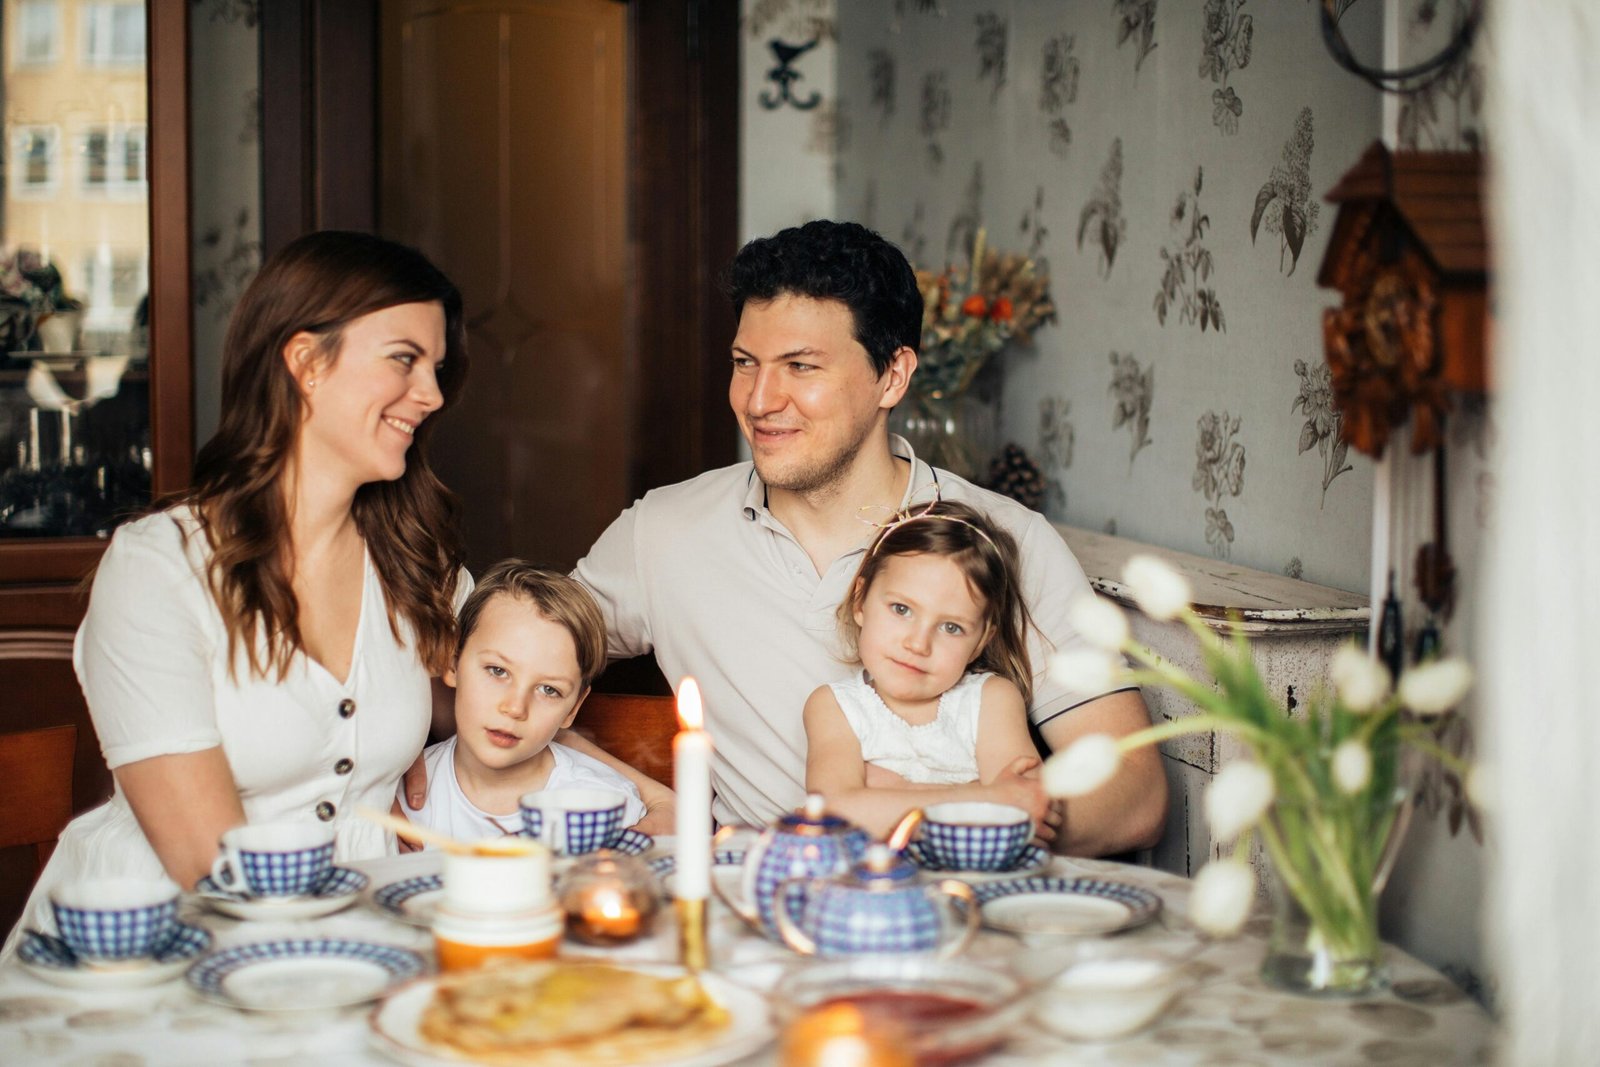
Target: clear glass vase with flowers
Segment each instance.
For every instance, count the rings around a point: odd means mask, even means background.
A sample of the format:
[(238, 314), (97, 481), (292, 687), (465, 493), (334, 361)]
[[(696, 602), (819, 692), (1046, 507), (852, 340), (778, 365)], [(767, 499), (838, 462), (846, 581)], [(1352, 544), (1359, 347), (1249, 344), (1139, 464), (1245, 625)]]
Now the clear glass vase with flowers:
[(1256, 667), (1247, 638), (1236, 628), (1230, 637), (1213, 631), (1191, 608), (1188, 583), (1167, 564), (1151, 556), (1135, 556), (1122, 579), (1141, 611), (1157, 621), (1182, 621), (1197, 641), (1211, 681), (1194, 678), (1133, 640), (1123, 611), (1108, 600), (1088, 596), (1073, 606), (1074, 623), (1095, 648), (1058, 655), (1051, 666), (1063, 679), (1082, 685), (1117, 677), (1134, 684), (1171, 687), (1194, 705), (1198, 713), (1149, 727), (1120, 739), (1091, 734), (1049, 759), (1042, 774), (1046, 791), (1066, 798), (1094, 792), (1114, 775), (1124, 752), (1185, 734), (1227, 731), (1245, 743), (1253, 758), (1225, 764), (1209, 786), (1204, 805), (1214, 841), (1234, 841), (1231, 856), (1208, 863), (1196, 876), (1188, 917), (1206, 934), (1229, 937), (1243, 925), (1254, 905), (1256, 879), (1247, 859), (1253, 840), (1259, 838), (1274, 877), (1274, 935), (1261, 973), (1277, 987), (1310, 994), (1361, 994), (1382, 986), (1385, 979), (1376, 905), (1410, 816), (1408, 767), (1413, 760), (1437, 760), (1474, 787), (1476, 776), (1460, 758), (1437, 744), (1436, 732), (1443, 717), (1451, 716), (1471, 685), (1471, 670), (1460, 659), (1435, 659), (1404, 672), (1396, 686), (1384, 666), (1352, 644), (1333, 657), (1328, 685), (1304, 702), (1303, 713), (1291, 714), (1270, 694)]
[(979, 440), (969, 401), (975, 383), (991, 358), (1012, 343), (1029, 344), (1037, 327), (1055, 321), (1057, 311), (1050, 297), (1048, 274), (1029, 257), (988, 248), (984, 231), (978, 230), (968, 264), (953, 264), (938, 272), (918, 269), (916, 275), (924, 303), (919, 363), (908, 394), (897, 411), (893, 429), (907, 436), (922, 459), (968, 478), (976, 476), (995, 442)]

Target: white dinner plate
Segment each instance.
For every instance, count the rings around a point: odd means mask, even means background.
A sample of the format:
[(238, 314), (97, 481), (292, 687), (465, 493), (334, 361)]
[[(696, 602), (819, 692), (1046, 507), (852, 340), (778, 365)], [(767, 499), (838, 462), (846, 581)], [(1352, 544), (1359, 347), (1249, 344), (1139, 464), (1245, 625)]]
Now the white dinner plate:
[(23, 969), (34, 976), (62, 987), (89, 992), (141, 988), (171, 980), (182, 974), (211, 944), (211, 935), (200, 927), (180, 923), (170, 940), (153, 958), (106, 964), (87, 963), (77, 957), (65, 943), (57, 938), (30, 930), (24, 931), (18, 950), (18, 960)]
[[(706, 1044), (690, 1054), (645, 1061), (639, 1067), (715, 1067), (744, 1058), (765, 1046), (774, 1036), (766, 999), (760, 994), (707, 971), (698, 976), (707, 994), (725, 1008), (731, 1017), (728, 1027), (708, 1037)], [(400, 1062), (418, 1067), (456, 1067), (463, 1063), (479, 1062), (470, 1056), (427, 1040), (420, 1032), (420, 1020), (441, 979), (433, 976), (402, 987), (373, 1009), (369, 1019), (374, 1044)], [(664, 976), (684, 974), (679, 966), (638, 964), (627, 969)], [(528, 1067), (539, 1067), (541, 1060), (537, 1056), (517, 1060)], [(571, 1062), (570, 1054), (561, 1062)]]
[(190, 968), (185, 978), (199, 996), (231, 1007), (267, 1011), (282, 1011), (340, 1007), (374, 1000), (423, 972), (426, 966), (422, 955), (394, 945), (339, 938), (277, 939), (238, 945), (211, 954)]
[(1153, 891), (1127, 883), (1093, 878), (1028, 877), (984, 884), (973, 888), (985, 923), (993, 928), (1020, 934), (1046, 934), (1080, 936), (1103, 935), (1135, 927), (1153, 919), (1162, 909), (1161, 898)]
[(365, 874), (350, 868), (334, 867), (320, 888), (314, 894), (278, 897), (257, 897), (220, 888), (207, 874), (196, 885), (195, 896), (211, 908), (222, 914), (243, 920), (289, 920), (315, 918), (334, 913), (349, 906), (357, 900), (369, 881)]

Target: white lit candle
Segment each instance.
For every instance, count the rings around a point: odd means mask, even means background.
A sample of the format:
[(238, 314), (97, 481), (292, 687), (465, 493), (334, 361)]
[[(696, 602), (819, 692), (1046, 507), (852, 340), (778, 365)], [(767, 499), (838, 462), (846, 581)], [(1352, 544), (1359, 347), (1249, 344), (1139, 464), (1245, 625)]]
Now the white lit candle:
[(703, 728), (704, 718), (700, 693), (695, 679), (686, 677), (679, 686), (677, 707), (681, 728), (674, 741), (674, 770), (677, 799), (676, 818), (676, 864), (674, 874), (675, 896), (681, 900), (705, 900), (710, 892), (711, 853), (711, 789), (710, 768), (713, 745), (710, 737)]

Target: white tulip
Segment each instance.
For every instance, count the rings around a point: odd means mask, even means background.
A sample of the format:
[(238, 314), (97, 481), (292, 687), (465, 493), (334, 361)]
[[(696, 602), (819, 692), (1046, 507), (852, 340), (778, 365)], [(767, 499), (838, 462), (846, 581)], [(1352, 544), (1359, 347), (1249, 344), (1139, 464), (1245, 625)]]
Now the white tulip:
[(1375, 709), (1389, 693), (1391, 679), (1386, 668), (1354, 643), (1346, 643), (1337, 649), (1330, 666), (1330, 675), (1340, 700), (1352, 712), (1364, 714)]
[(1069, 621), (1074, 630), (1093, 646), (1107, 652), (1117, 652), (1128, 642), (1130, 635), (1129, 626), (1124, 612), (1109, 600), (1093, 594), (1078, 597), (1070, 606), (1068, 612)]
[(1371, 779), (1372, 763), (1370, 751), (1361, 741), (1351, 738), (1340, 743), (1333, 752), (1332, 773), (1335, 784), (1342, 793), (1352, 796), (1365, 788)]
[(1492, 804), (1495, 783), (1493, 770), (1485, 764), (1479, 763), (1470, 767), (1465, 778), (1464, 789), (1468, 800), (1480, 811), (1488, 811)]
[(1104, 734), (1091, 734), (1080, 739), (1061, 752), (1051, 756), (1042, 767), (1042, 785), (1047, 794), (1057, 797), (1075, 797), (1094, 792), (1114, 776), (1121, 761), (1121, 750), (1114, 738)]
[(1470, 667), (1461, 659), (1451, 658), (1426, 663), (1407, 671), (1400, 680), (1399, 693), (1402, 703), (1418, 715), (1433, 716), (1449, 711), (1461, 702), (1472, 684), (1472, 672)]
[(1196, 877), (1189, 903), (1189, 919), (1206, 934), (1217, 937), (1230, 937), (1237, 933), (1249, 916), (1255, 897), (1255, 880), (1251, 869), (1240, 861), (1213, 861), (1205, 866)]
[(1205, 810), (1215, 838), (1228, 841), (1259, 820), (1273, 799), (1276, 789), (1270, 773), (1259, 764), (1242, 760), (1228, 763), (1217, 775), (1205, 795)]
[(1119, 664), (1115, 657), (1096, 649), (1070, 649), (1053, 655), (1050, 661), (1050, 674), (1053, 679), (1070, 690), (1081, 693), (1098, 695), (1111, 688)]
[(1140, 608), (1148, 616), (1159, 621), (1172, 620), (1188, 608), (1192, 599), (1192, 591), (1186, 579), (1167, 563), (1151, 555), (1139, 554), (1130, 558), (1123, 572), (1123, 581)]

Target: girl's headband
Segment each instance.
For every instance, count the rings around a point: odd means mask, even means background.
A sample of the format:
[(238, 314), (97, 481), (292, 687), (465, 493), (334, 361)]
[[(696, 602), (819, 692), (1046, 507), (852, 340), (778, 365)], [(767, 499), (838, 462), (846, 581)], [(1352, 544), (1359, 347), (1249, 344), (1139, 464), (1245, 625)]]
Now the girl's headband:
[[(932, 510), (941, 500), (937, 483), (932, 486), (934, 495), (926, 504), (912, 504), (893, 511), (882, 505), (867, 505), (857, 510), (863, 513), (888, 513), (888, 518), (878, 521), (865, 514), (857, 516), (861, 521), (879, 531), (867, 553), (868, 558), (875, 554), (890, 532), (909, 523), (921, 520), (945, 521), (959, 524), (970, 529), (997, 551), (998, 547), (986, 531), (965, 519), (950, 514), (933, 514)], [(923, 490), (912, 491), (913, 498)]]

